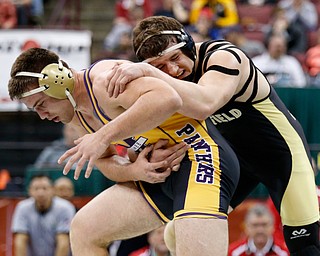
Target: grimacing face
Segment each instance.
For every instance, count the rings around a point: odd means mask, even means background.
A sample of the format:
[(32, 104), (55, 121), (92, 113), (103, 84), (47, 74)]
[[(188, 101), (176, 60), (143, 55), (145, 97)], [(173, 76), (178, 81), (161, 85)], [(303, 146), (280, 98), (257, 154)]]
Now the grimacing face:
[[(192, 73), (194, 62), (181, 51), (181, 49), (177, 49), (162, 56), (150, 62), (150, 64), (157, 68), (173, 77), (181, 80), (188, 76)], [(169, 45), (168, 47), (172, 46), (173, 45)]]

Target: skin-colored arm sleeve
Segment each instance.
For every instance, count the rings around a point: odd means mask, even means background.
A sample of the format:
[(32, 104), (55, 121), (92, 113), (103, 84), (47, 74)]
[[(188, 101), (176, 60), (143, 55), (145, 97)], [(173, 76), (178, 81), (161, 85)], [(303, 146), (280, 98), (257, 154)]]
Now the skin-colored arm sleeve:
[(20, 233), (16, 233), (14, 236), (14, 248), (15, 256), (27, 256), (27, 252), (29, 237), (27, 234)]

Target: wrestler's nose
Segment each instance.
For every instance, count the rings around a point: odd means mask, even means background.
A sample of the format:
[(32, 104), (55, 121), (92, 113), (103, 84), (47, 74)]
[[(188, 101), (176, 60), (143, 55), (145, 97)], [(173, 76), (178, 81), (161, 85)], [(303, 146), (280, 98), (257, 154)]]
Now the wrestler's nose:
[(167, 65), (167, 69), (170, 76), (175, 77), (178, 75), (178, 71), (179, 69), (178, 65), (174, 64), (176, 63), (168, 62)]
[(36, 109), (37, 113), (42, 120), (46, 119), (48, 116), (48, 112), (43, 110), (37, 110)]

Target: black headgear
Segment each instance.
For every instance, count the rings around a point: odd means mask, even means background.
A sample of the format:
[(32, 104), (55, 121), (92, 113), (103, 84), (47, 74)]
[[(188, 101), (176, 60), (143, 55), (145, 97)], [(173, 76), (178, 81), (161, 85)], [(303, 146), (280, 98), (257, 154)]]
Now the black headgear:
[[(181, 48), (182, 52), (194, 61), (195, 61), (196, 57), (196, 53), (195, 44), (193, 39), (189, 33), (183, 29), (179, 30), (166, 30), (159, 32), (159, 33), (147, 36), (141, 43), (139, 47), (137, 48), (136, 53), (137, 58), (141, 61), (146, 61), (140, 57), (139, 56), (139, 52), (142, 47), (146, 41), (155, 36), (168, 35), (174, 35), (177, 39), (177, 45), (181, 44), (181, 46), (175, 49)], [(166, 50), (165, 50), (157, 54), (159, 55), (154, 57), (159, 57), (165, 54), (166, 54)]]

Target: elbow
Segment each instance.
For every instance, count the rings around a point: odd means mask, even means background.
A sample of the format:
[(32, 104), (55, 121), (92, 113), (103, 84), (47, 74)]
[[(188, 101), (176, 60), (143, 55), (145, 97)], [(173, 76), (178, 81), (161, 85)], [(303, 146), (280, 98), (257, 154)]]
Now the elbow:
[(176, 95), (175, 95), (171, 97), (169, 105), (173, 106), (172, 107), (173, 110), (174, 108), (175, 112), (177, 112), (182, 108), (183, 104), (183, 102), (181, 98), (177, 93)]
[(208, 104), (203, 104), (205, 105), (197, 106), (198, 110), (195, 114), (194, 118), (198, 120), (204, 120), (208, 118), (209, 116), (213, 114), (215, 110), (211, 108)]

